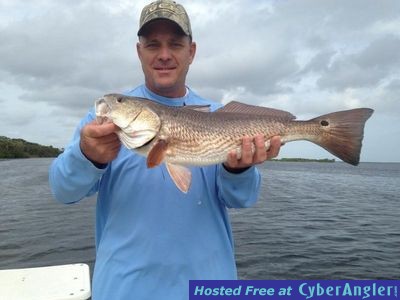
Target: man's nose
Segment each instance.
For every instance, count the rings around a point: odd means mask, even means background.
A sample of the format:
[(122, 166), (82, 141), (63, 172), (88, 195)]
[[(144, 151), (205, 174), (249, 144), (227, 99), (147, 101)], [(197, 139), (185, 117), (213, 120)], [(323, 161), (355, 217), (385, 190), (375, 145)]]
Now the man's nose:
[(159, 53), (158, 58), (161, 60), (166, 61), (170, 59), (171, 59), (171, 52), (169, 48), (165, 46), (163, 47), (161, 47)]

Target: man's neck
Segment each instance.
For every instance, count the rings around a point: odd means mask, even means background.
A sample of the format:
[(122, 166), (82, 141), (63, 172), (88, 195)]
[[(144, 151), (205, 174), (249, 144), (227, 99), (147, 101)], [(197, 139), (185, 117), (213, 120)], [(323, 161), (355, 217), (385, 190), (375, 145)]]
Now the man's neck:
[(175, 89), (171, 90), (166, 89), (160, 90), (155, 90), (151, 89), (146, 83), (146, 88), (153, 93), (163, 97), (170, 98), (180, 98), (185, 97), (188, 93), (189, 92), (187, 87), (185, 86), (182, 88), (178, 90)]

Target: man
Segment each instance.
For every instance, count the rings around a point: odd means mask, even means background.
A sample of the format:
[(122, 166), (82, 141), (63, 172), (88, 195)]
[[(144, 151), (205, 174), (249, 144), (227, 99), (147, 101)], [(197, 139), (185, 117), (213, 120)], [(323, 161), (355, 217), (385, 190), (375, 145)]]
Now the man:
[[(260, 176), (254, 165), (277, 155), (280, 147), (280, 138), (273, 138), (270, 150), (266, 151), (263, 137), (243, 137), (242, 159), (237, 159), (235, 153), (230, 153), (224, 165), (192, 168), (192, 185), (187, 194), (180, 192), (170, 178), (164, 165), (151, 169), (147, 169), (145, 159), (121, 145), (115, 133), (119, 128), (110, 123), (100, 125), (96, 123), (93, 108), (79, 125), (71, 143), (52, 164), (49, 177), (51, 188), (56, 198), (63, 203), (71, 203), (98, 192), (96, 216), (96, 260), (93, 278), (93, 299), (175, 299), (188, 299), (188, 280), (193, 279), (236, 279), (236, 273), (231, 228), (226, 207), (250, 207), (257, 199), (260, 183)], [(166, 0), (153, 2), (144, 8), (141, 15), (137, 50), (145, 78), (145, 84), (127, 92), (128, 95), (148, 98), (160, 103), (173, 106), (210, 104), (214, 111), (219, 105), (201, 98), (185, 85), (186, 75), (196, 53), (196, 45), (193, 41), (189, 18), (181, 5)], [(252, 152), (252, 142), (255, 146), (255, 153)]]

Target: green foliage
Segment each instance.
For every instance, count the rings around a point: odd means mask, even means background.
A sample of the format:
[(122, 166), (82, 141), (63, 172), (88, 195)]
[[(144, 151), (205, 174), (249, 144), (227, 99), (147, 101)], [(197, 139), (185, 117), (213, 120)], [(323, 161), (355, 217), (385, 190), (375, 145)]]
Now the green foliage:
[(50, 146), (45, 146), (34, 143), (29, 142), (22, 139), (11, 139), (0, 135), (0, 158), (4, 159), (5, 158), (21, 158), (44, 157), (54, 157), (58, 156), (62, 151), (57, 148)]

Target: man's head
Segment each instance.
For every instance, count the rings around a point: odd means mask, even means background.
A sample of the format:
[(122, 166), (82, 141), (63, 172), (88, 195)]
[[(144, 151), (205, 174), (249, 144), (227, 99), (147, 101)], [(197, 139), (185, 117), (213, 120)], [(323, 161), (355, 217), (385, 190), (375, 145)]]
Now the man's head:
[(140, 17), (140, 21), (138, 35), (139, 37), (145, 33), (146, 25), (155, 20), (160, 19), (164, 19), (169, 20), (177, 24), (184, 34), (192, 38), (192, 34), (190, 20), (188, 15), (186, 11), (183, 6), (179, 4), (174, 1), (166, 0), (159, 0), (146, 5), (143, 9)]
[(145, 77), (146, 86), (152, 91), (160, 95), (173, 98), (183, 96), (186, 91), (185, 81), (189, 66), (192, 62), (196, 51), (196, 44), (192, 42), (192, 35), (189, 18), (183, 6), (172, 1), (168, 0), (159, 0), (144, 7), (141, 16), (138, 34), (139, 38), (137, 45), (137, 50)]

